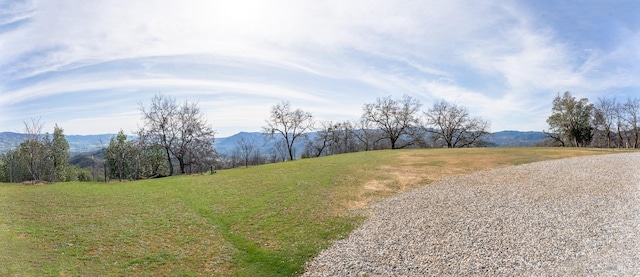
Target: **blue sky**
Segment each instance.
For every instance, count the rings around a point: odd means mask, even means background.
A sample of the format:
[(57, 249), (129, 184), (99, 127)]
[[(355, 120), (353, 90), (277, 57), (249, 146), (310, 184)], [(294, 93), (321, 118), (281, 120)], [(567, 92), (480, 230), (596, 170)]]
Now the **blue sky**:
[(544, 130), (551, 110), (551, 102), (558, 92), (571, 91), (576, 97), (587, 97), (594, 103), (598, 97), (610, 96), (623, 100), (640, 96), (640, 0), (605, 1), (503, 1), (429, 1), (359, 1), (258, 1), (238, 0), (230, 1), (162, 0), (22, 1), (0, 0), (0, 131), (22, 131), (24, 121), (40, 117), (49, 132), (57, 122), (69, 134), (116, 133), (121, 129), (130, 134), (140, 123), (139, 103), (148, 104), (153, 95), (160, 92), (184, 100), (197, 101), (219, 136), (228, 136), (241, 131), (260, 131), (272, 105), (284, 100), (314, 115), (317, 120), (358, 120), (363, 104), (374, 102), (377, 97), (410, 95), (420, 100), (425, 111), (439, 98), (465, 106), (474, 115), (491, 120), (492, 130)]

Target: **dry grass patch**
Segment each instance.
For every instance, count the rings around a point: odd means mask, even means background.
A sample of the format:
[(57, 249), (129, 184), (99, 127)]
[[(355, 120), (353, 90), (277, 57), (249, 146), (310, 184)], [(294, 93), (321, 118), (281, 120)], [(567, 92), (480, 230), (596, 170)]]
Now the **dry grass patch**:
[(384, 154), (386, 162), (376, 167), (366, 169), (358, 175), (365, 176), (375, 176), (355, 186), (347, 186), (353, 191), (346, 193), (355, 196), (344, 204), (347, 209), (356, 210), (367, 207), (372, 201), (440, 180), (450, 176), (469, 174), (474, 172), (546, 160), (580, 156), (612, 153), (615, 151), (587, 149), (563, 148), (475, 148), (471, 149), (435, 149), (397, 150)]

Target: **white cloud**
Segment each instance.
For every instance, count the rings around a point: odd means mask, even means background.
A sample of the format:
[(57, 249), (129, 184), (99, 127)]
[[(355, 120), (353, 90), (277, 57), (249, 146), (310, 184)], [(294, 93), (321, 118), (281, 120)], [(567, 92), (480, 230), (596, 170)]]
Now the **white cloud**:
[[(578, 90), (592, 96), (612, 89), (640, 86), (637, 76), (640, 49), (637, 29), (617, 30), (622, 35), (613, 51), (592, 45), (579, 45), (565, 40), (556, 28), (525, 4), (515, 1), (338, 1), (295, 1), (291, 0), (261, 1), (242, 0), (234, 1), (135, 1), (113, 0), (79, 1), (61, 0), (57, 1), (38, 1), (8, 8), (8, 17), (0, 25), (20, 21), (24, 24), (0, 34), (0, 108), (28, 103), (39, 99), (83, 92), (89, 93), (132, 92), (119, 100), (124, 103), (141, 101), (137, 92), (163, 92), (213, 103), (223, 97), (238, 96), (228, 104), (244, 108), (244, 112), (212, 104), (211, 111), (217, 119), (231, 114), (223, 128), (259, 126), (264, 118), (257, 113), (280, 100), (288, 100), (325, 118), (359, 115), (362, 103), (374, 101), (378, 96), (410, 94), (419, 96), (427, 108), (435, 97), (458, 101), (483, 116), (494, 118), (498, 126), (514, 124), (534, 126), (545, 119), (526, 119), (545, 113), (557, 91)], [(70, 125), (89, 122), (68, 120)]]

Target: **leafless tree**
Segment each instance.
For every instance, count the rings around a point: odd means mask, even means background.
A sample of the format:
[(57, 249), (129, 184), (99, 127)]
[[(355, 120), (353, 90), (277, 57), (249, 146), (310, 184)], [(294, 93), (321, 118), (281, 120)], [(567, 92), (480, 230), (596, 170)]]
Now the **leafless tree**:
[(376, 142), (380, 140), (380, 132), (374, 125), (371, 121), (366, 118), (361, 118), (355, 125), (353, 132), (353, 136), (358, 140), (361, 147), (360, 148), (365, 151), (374, 150), (376, 145)]
[(166, 155), (165, 157), (169, 168), (169, 176), (173, 175), (173, 166), (171, 158), (171, 150), (177, 139), (178, 135), (178, 116), (179, 108), (174, 98), (161, 94), (157, 94), (152, 99), (150, 108), (145, 108), (141, 102), (140, 105), (140, 109), (143, 115), (144, 124), (139, 133), (143, 133), (145, 138), (149, 139), (151, 143), (157, 144), (162, 146)]
[(615, 98), (598, 98), (598, 102), (596, 104), (594, 108), (594, 125), (596, 133), (596, 138), (605, 140), (602, 146), (609, 148), (612, 147), (612, 142), (615, 137), (615, 131), (617, 119), (617, 115), (619, 112), (620, 105), (617, 103)]
[(294, 153), (294, 144), (296, 140), (306, 136), (306, 132), (313, 129), (313, 117), (311, 113), (300, 110), (302, 109), (292, 110), (289, 102), (284, 101), (273, 106), (269, 117), (266, 121), (267, 126), (263, 126), (263, 133), (268, 137), (272, 137), (276, 134), (279, 134), (287, 150), (289, 160), (293, 160), (295, 156)]
[(354, 133), (354, 125), (349, 120), (341, 122), (333, 123), (331, 127), (331, 144), (329, 148), (330, 154), (336, 154), (353, 152), (357, 151), (357, 146), (356, 139)]
[(207, 153), (213, 153), (212, 145), (215, 132), (208, 124), (206, 119), (196, 103), (191, 103), (187, 101), (180, 107), (174, 98), (160, 94), (156, 94), (152, 100), (150, 108), (145, 108), (140, 102), (140, 109), (143, 115), (144, 125), (139, 132), (153, 144), (161, 145), (164, 149), (169, 170), (169, 175), (173, 175), (174, 170), (173, 168), (172, 157), (178, 161), (179, 168), (181, 173), (185, 173), (185, 167), (189, 164), (194, 162), (186, 159), (187, 155), (191, 158), (196, 157), (193, 152), (194, 149), (202, 150), (208, 147), (212, 149)]
[(212, 139), (208, 138), (196, 138), (188, 145), (186, 153), (183, 157), (183, 165), (185, 168), (182, 173), (187, 173), (186, 167), (188, 169), (188, 173), (201, 173), (206, 171), (214, 164), (218, 154), (214, 151), (212, 143)]
[(465, 107), (449, 103), (443, 100), (434, 103), (433, 107), (424, 113), (426, 122), (426, 131), (432, 134), (432, 139), (436, 145), (440, 142), (445, 146), (449, 148), (458, 148), (484, 145), (484, 139), (490, 135), (489, 130), (489, 122), (483, 119), (471, 117), (468, 111)]
[(288, 149), (286, 144), (284, 140), (277, 140), (274, 146), (274, 151), (272, 154), (272, 162), (276, 162), (278, 158), (283, 162), (286, 161), (288, 154)]
[(402, 99), (393, 99), (391, 96), (377, 99), (375, 103), (364, 104), (362, 118), (367, 122), (373, 123), (376, 128), (382, 131), (382, 135), (381, 139), (388, 139), (392, 149), (404, 148), (413, 144), (413, 140), (402, 140), (403, 136), (410, 137), (411, 133), (418, 126), (418, 112), (421, 105), (418, 100), (407, 95), (403, 95)]
[(246, 138), (247, 137), (241, 137), (237, 142), (237, 149), (244, 162), (245, 167), (248, 167), (249, 163), (250, 157), (254, 152), (254, 150), (256, 147), (256, 143), (254, 140)]
[(628, 146), (634, 149), (640, 147), (640, 99), (628, 99), (622, 106), (622, 111), (624, 115), (623, 120), (625, 128), (626, 139)]
[(178, 127), (177, 136), (172, 148), (170, 148), (171, 152), (178, 162), (181, 174), (185, 174), (185, 166), (194, 164), (201, 160), (213, 155), (213, 143), (215, 131), (209, 126), (206, 119), (197, 104), (198, 103), (185, 101), (183, 105), (179, 107), (178, 118)]
[(325, 121), (317, 123), (320, 127), (313, 138), (307, 144), (305, 150), (307, 156), (312, 157), (318, 157), (324, 155), (332, 155), (357, 151), (357, 145), (352, 123), (349, 121), (339, 122)]
[(46, 150), (42, 141), (42, 132), (44, 123), (40, 122), (40, 118), (31, 118), (31, 122), (24, 122), (25, 128), (26, 139), (23, 145), (28, 155), (29, 172), (31, 173), (33, 182), (36, 182), (42, 180), (42, 172), (46, 157)]

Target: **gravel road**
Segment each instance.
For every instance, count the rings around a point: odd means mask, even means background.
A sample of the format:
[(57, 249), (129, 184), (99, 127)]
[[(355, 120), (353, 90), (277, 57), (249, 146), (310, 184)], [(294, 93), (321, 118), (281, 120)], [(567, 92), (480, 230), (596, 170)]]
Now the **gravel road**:
[(306, 266), (305, 276), (471, 276), (516, 276), (640, 276), (640, 152), (564, 159), (522, 165), (449, 178), (382, 201), (372, 207), (372, 216), (363, 225), (347, 237), (321, 253)]

